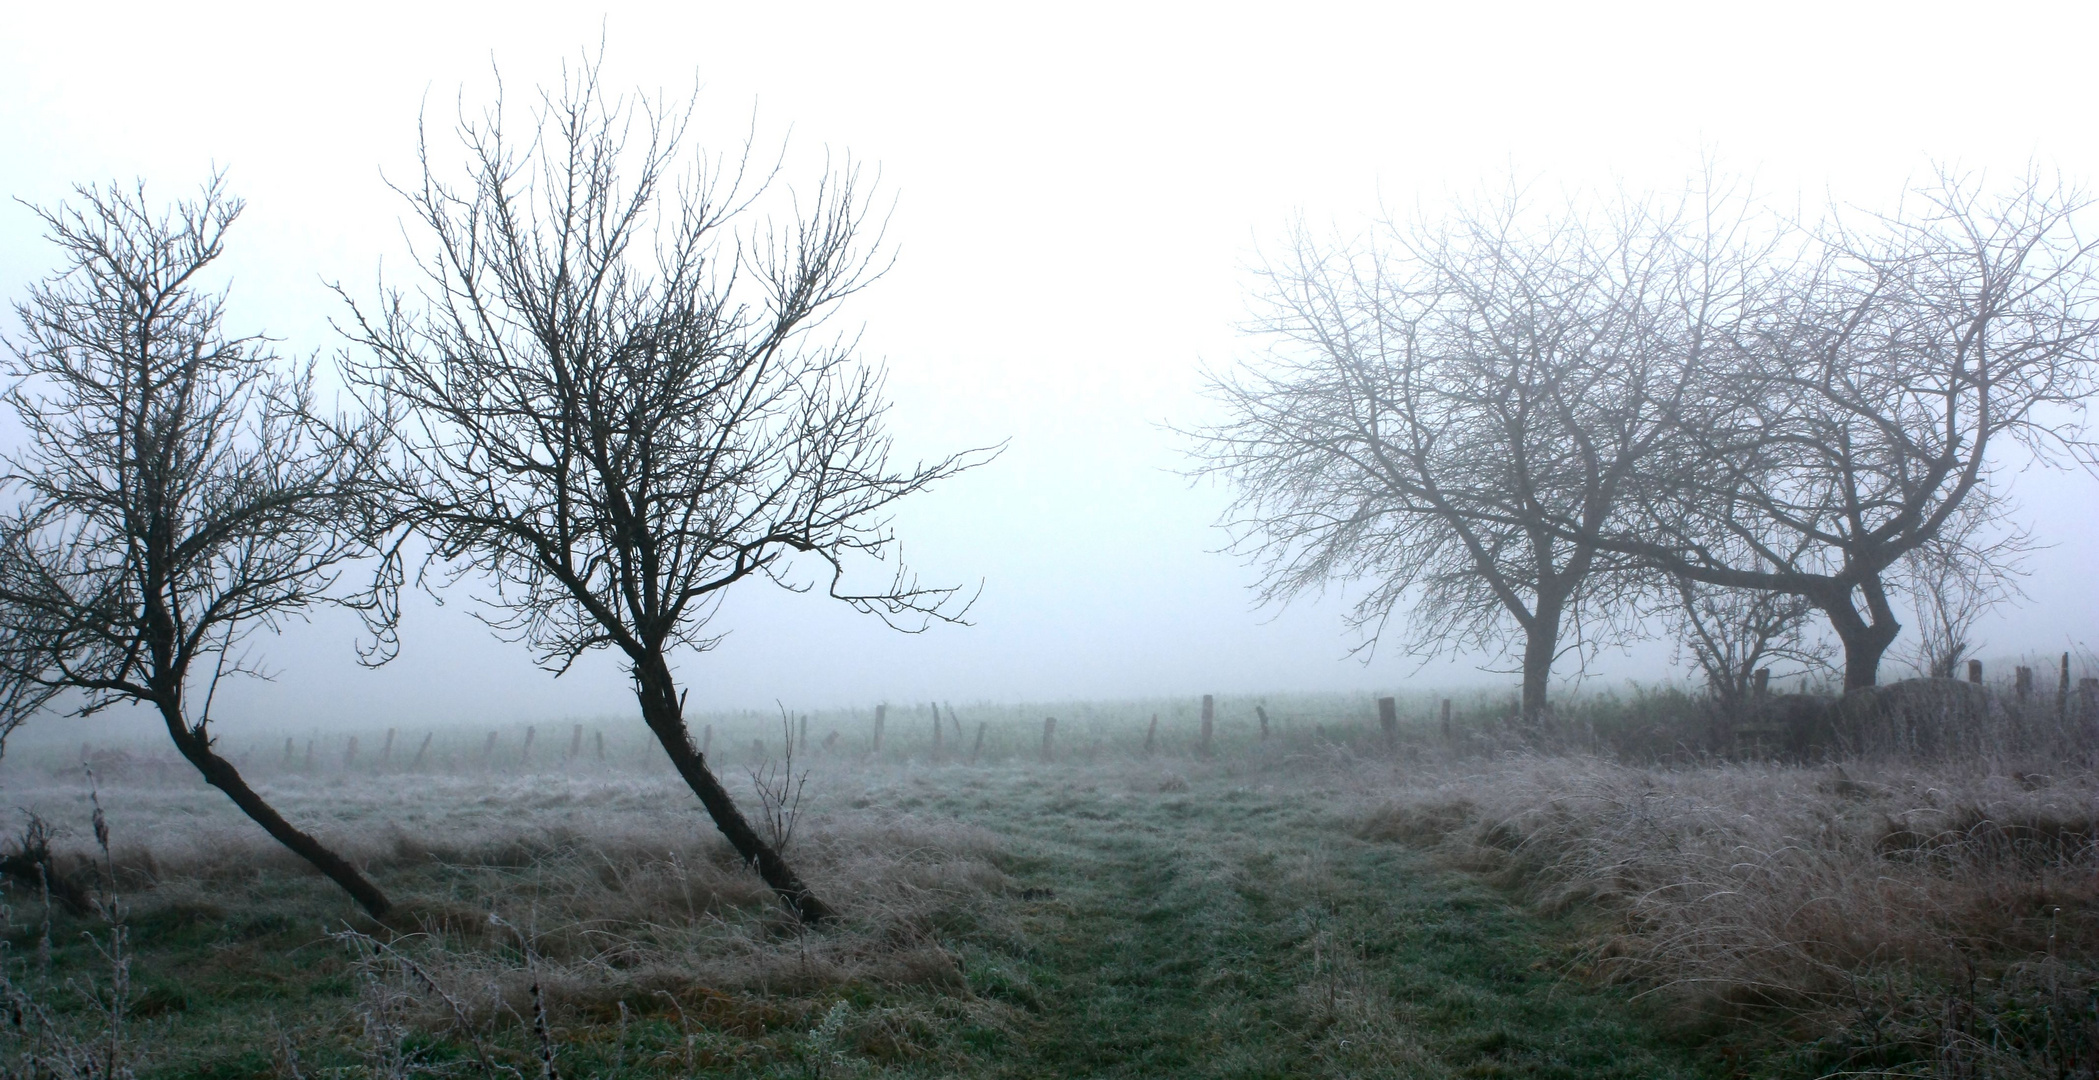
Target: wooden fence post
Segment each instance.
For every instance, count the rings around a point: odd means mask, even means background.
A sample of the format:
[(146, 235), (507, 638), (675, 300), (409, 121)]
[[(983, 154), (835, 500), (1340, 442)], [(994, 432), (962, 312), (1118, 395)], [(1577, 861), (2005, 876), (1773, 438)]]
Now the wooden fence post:
[(874, 719), (872, 752), (875, 756), (879, 756), (881, 752), (881, 746), (886, 717), (886, 704), (877, 706)]
[[(284, 758), (284, 764), (288, 767), (293, 764), (295, 751), (295, 739), (288, 736), (285, 743)], [(89, 747), (84, 743), (82, 749), (83, 762), (89, 758)]]
[(988, 726), (988, 722), (980, 721), (974, 742), (970, 757), (971, 764), (975, 764), (978, 760)]
[(2015, 699), (2023, 705), (2031, 697), (2033, 688), (2033, 671), (2031, 667), (2018, 665), (2015, 669)]
[(396, 728), (388, 727), (379, 764), (383, 767), (390, 762), (391, 749), (394, 743), (396, 735)]
[(1053, 742), (1056, 725), (1056, 718), (1052, 716), (1045, 719), (1042, 743), (1042, 757), (1045, 762), (1053, 761)]
[(1151, 717), (1150, 724), (1145, 742), (1144, 752), (1148, 757), (1154, 753), (1156, 745), (1156, 737), (1158, 729), (1158, 716), (1155, 712)]
[(1440, 713), (1442, 738), (1447, 743), (1454, 741), (1454, 733), (1452, 721), (1452, 703), (1451, 699), (1446, 698), (1441, 701)]
[(1270, 732), (1269, 719), (1263, 706), (1257, 704), (1256, 711), (1260, 726), (1260, 739), (1265, 742), (1269, 738)]
[(485, 767), (493, 762), (493, 755), (497, 744), (499, 732), (492, 730), (487, 737), (483, 753), (483, 763)]
[(2059, 723), (2067, 723), (2070, 692), (2070, 656), (2068, 652), (2064, 652), (2061, 657), (2060, 678), (2057, 709)]
[(1214, 695), (1206, 694), (1202, 696), (1201, 711), (1201, 720), (1199, 753), (1205, 757), (1210, 756), (1213, 750), (1214, 705)]
[(1753, 693), (1760, 697), (1768, 693), (1770, 673), (1770, 668), (1762, 667), (1755, 670), (1753, 677)]
[(953, 728), (954, 737), (958, 750), (963, 740), (963, 728), (951, 704), (946, 705), (949, 721)]
[(931, 706), (932, 718), (933, 746), (932, 754), (936, 760), (944, 754), (944, 728), (939, 706), (936, 702)]
[(315, 739), (309, 738), (306, 749), (305, 758), (305, 767), (310, 770), (314, 768), (316, 764), (316, 758)]
[(434, 731), (426, 734), (412, 762), (411, 767), (419, 767), (423, 764), (425, 757), (434, 737)]
[(522, 749), (520, 762), (521, 766), (529, 765), (531, 749), (536, 735), (536, 726), (528, 724)]
[(567, 760), (573, 760), (581, 756), (583, 737), (583, 724), (574, 724), (571, 743), (567, 755)]
[(1389, 696), (1377, 698), (1378, 719), (1388, 750), (1396, 750), (1398, 741), (1398, 724), (1395, 698)]
[(1967, 681), (1972, 684), (1980, 684), (1983, 680), (1983, 663), (1978, 659), (1970, 659), (1967, 663)]

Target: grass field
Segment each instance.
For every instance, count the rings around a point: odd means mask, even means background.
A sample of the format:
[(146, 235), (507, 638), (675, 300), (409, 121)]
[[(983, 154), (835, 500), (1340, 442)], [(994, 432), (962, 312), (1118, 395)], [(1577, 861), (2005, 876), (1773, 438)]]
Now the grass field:
[[(2075, 1075), (2098, 1028), (2092, 819), (2098, 790), (2084, 770), (2045, 777), (1972, 763), (1909, 769), (1700, 762), (1638, 767), (1465, 726), (1449, 741), (1414, 701), (1397, 750), (1384, 746), (1368, 698), (1270, 699), (1266, 741), (1248, 702), (1223, 701), (1211, 753), (1198, 752), (1193, 702), (1082, 703), (1000, 710), (964, 706), (934, 747), (929, 709), (890, 708), (878, 757), (867, 712), (814, 715), (794, 768), (809, 775), (790, 856), (846, 917), (841, 927), (804, 934), (784, 917), (633, 728), (609, 723), (537, 731), (528, 757), (523, 729), (445, 730), (421, 750), (421, 733), (309, 732), (232, 747), (282, 810), (363, 862), (401, 908), (375, 925), (143, 738), (85, 746), (112, 838), (107, 860), (92, 840), (89, 782), (69, 741), (12, 745), (0, 779), (9, 803), (54, 825), (62, 864), (113, 898), (118, 917), (66, 915), (17, 885), (6, 896), (10, 1016), (0, 1041), (18, 1075), (91, 1075), (186, 1076), (1390, 1076)], [(780, 766), (780, 718), (708, 717), (716, 762), (754, 805), (748, 769)], [(1043, 716), (1060, 719), (1044, 761)]]

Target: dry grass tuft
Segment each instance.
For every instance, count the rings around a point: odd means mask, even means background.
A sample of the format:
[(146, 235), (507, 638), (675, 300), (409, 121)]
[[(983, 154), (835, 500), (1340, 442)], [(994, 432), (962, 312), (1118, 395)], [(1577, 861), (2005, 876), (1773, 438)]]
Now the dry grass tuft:
[(2023, 1048), (2010, 1056), (2040, 1069), (2090, 1059), (2099, 1040), (2099, 778), (2083, 772), (2039, 782), (2035, 773), (1943, 765), (1928, 768), (1889, 763), (1810, 767), (1741, 763), (1670, 769), (1633, 768), (1596, 758), (1520, 756), (1414, 779), (1358, 815), (1359, 834), (1434, 848), (1453, 863), (1488, 874), (1551, 914), (1585, 907), (1601, 914), (1577, 972), (1641, 983), (1697, 1011), (1779, 1013), (1808, 1038), (1900, 1044), (1911, 1053), (1946, 1054), (1968, 1044)]

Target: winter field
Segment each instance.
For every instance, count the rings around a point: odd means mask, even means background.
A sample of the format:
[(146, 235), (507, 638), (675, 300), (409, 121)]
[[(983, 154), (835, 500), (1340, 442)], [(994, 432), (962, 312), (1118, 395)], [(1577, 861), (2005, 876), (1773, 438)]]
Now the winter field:
[(1583, 699), (1550, 728), (1519, 729), (1499, 702), (1458, 700), (1447, 728), (1434, 697), (1399, 698), (1396, 737), (1382, 729), (1371, 697), (1220, 699), (1207, 752), (1196, 700), (942, 707), (890, 705), (877, 754), (872, 711), (781, 715), (695, 716), (715, 765), (844, 919), (834, 928), (803, 932), (732, 854), (636, 720), (523, 727), (293, 731), (220, 744), (291, 819), (353, 857), (398, 900), (381, 925), (262, 834), (141, 725), (82, 744), (54, 722), (11, 740), (0, 774), (17, 838), (35, 815), (53, 831), (51, 866), (86, 888), (84, 912), (13, 876), (5, 893), (8, 1014), (0, 1028), (8, 1076), (476, 1076), (2082, 1076), (2099, 1060), (2099, 783), (2084, 756), (2083, 719), (2043, 694), (2021, 706), (2005, 690), (1961, 753), (1823, 752), (1806, 762), (1719, 740), (1693, 699), (1670, 691)]

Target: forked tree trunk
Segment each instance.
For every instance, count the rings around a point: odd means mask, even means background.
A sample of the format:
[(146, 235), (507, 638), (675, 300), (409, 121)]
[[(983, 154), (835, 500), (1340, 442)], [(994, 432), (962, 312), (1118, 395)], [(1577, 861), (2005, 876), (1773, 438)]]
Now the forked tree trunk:
[(351, 863), (308, 834), (293, 826), (246, 783), (232, 764), (213, 752), (208, 734), (189, 725), (180, 715), (180, 709), (161, 708), (162, 715), (177, 749), (211, 785), (223, 791), (247, 815), (276, 840), (344, 889), (362, 908), (375, 918), (383, 917), (392, 907), (388, 898)]
[(782, 856), (756, 832), (695, 747), (684, 720), (674, 681), (660, 654), (637, 661), (632, 672), (643, 717), (676, 768), (733, 848), (803, 923), (813, 925), (834, 918), (836, 913), (807, 887)]
[(1879, 665), (1888, 649), (1897, 638), (1901, 628), (1886, 600), (1884, 591), (1875, 580), (1859, 587), (1867, 602), (1865, 615), (1859, 612), (1848, 590), (1840, 594), (1812, 595), (1808, 599), (1825, 613), (1844, 650), (1845, 668), (1844, 688), (1848, 691), (1876, 685)]

